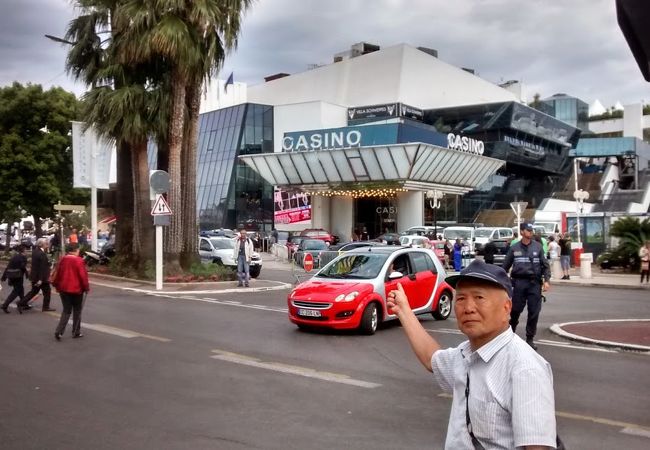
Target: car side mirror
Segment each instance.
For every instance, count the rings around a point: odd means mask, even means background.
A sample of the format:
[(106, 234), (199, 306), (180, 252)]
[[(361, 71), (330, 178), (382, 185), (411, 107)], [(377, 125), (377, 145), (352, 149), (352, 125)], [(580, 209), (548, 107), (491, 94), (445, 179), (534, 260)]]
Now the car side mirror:
[(394, 271), (390, 273), (388, 277), (389, 280), (394, 280), (402, 278), (404, 276), (401, 272), (397, 271)]

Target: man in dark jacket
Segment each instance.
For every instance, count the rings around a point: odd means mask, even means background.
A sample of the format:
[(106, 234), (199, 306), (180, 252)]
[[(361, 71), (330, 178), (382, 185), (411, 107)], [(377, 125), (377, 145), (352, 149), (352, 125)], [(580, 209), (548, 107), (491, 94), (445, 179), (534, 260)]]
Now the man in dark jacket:
[(542, 291), (549, 290), (550, 268), (541, 243), (533, 239), (533, 227), (531, 223), (525, 222), (520, 225), (521, 240), (510, 246), (502, 267), (507, 272), (512, 268), (511, 276), (513, 287), (512, 305), (510, 325), (515, 332), (521, 314), (527, 305), (528, 311), (526, 330), (526, 341), (533, 349), (537, 349), (533, 340), (536, 333), (538, 320), (542, 304)]
[(48, 238), (39, 238), (32, 252), (31, 268), (30, 273), (30, 279), (32, 284), (32, 288), (22, 301), (16, 305), (20, 308), (24, 308), (28, 307), (28, 303), (37, 295), (40, 289), (43, 295), (42, 311), (55, 311), (55, 309), (50, 307), (51, 292), (50, 281), (50, 271), (51, 265), (47, 255), (48, 245)]
[[(0, 308), (6, 313), (9, 314), (8, 307), (16, 298), (20, 299), (19, 303), (23, 300), (24, 296), (24, 286), (23, 288), (24, 277), (27, 273), (27, 260), (24, 254), (25, 246), (21, 244), (16, 247), (16, 252), (10, 260), (1, 278), (2, 281), (8, 280), (9, 285), (12, 287), (12, 291)], [(18, 306), (18, 311), (22, 314), (22, 307)]]
[(494, 255), (498, 252), (497, 248), (495, 244), (492, 240), (489, 240), (485, 245), (483, 249), (484, 261), (488, 264), (494, 264)]

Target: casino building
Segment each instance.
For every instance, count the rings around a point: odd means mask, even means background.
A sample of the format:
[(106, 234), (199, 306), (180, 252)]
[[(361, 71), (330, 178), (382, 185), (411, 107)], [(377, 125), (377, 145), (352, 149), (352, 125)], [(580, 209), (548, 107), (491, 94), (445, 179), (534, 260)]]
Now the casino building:
[[(201, 229), (244, 226), (258, 230), (324, 228), (348, 241), (352, 231), (366, 228), (370, 236), (433, 222), (472, 222), (481, 209), (507, 208), (510, 201), (526, 201), (532, 208), (568, 178), (571, 168), (569, 152), (577, 143), (581, 130), (521, 103), (515, 89), (505, 89), (437, 58), (436, 50), (401, 45), (385, 48), (362, 43), (335, 57), (335, 62), (293, 75), (279, 74), (268, 77), (265, 83), (248, 88), (237, 104), (202, 113), (199, 133), (198, 210)], [(436, 210), (433, 195), (441, 201)]]

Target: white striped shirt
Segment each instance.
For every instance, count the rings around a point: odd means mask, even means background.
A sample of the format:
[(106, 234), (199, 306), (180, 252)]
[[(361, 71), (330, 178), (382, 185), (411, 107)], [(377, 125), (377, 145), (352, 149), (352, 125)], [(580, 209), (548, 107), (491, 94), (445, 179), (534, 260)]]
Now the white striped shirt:
[(455, 348), (435, 351), (431, 361), (434, 375), (443, 391), (454, 393), (445, 446), (448, 450), (474, 449), (466, 424), (466, 409), (465, 390), (468, 371), (470, 380), (469, 411), (474, 434), (486, 449), (512, 449), (530, 445), (543, 445), (555, 449), (556, 429), (552, 371), (550, 365), (509, 328), (473, 353), (467, 340)]

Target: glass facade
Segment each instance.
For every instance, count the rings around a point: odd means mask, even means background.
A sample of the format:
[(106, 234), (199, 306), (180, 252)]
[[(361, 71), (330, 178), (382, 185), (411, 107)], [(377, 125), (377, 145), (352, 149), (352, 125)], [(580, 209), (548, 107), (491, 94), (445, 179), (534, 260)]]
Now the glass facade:
[[(439, 132), (465, 135), (484, 142), (486, 156), (506, 161), (506, 165), (480, 187), (458, 199), (456, 204), (449, 201), (442, 213), (444, 220), (455, 220), (459, 222), (473, 222), (478, 212), (485, 209), (509, 209), (512, 201), (527, 201), (530, 208), (536, 208), (542, 200), (563, 187), (570, 175), (571, 163), (569, 152), (578, 142), (580, 131), (570, 125), (530, 107), (514, 102), (505, 102), (439, 109), (425, 111), (424, 123), (433, 125)], [(454, 218), (449, 217), (448, 213), (455, 214)]]
[(197, 179), (197, 204), (200, 230), (244, 227), (251, 230), (270, 230), (273, 222), (273, 187), (264, 181), (256, 172), (237, 160), (237, 156), (273, 151), (273, 110), (271, 106), (252, 104), (243, 104), (202, 114), (200, 118), (198, 144)]
[(547, 99), (541, 101), (550, 108), (548, 113), (554, 117), (586, 132), (589, 132), (588, 121), (588, 113), (589, 107), (587, 103), (577, 98), (561, 94), (557, 94)]

